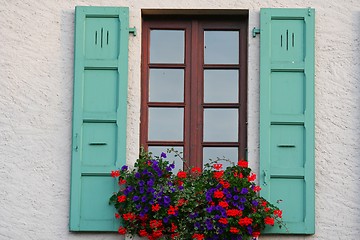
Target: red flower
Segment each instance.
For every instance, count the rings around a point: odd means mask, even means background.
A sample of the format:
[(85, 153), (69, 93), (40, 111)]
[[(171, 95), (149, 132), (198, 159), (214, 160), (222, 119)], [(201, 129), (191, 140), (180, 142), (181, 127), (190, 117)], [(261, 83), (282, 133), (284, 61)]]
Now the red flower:
[(216, 190), (214, 193), (214, 197), (216, 198), (220, 198), (219, 199), (224, 197), (224, 193), (220, 190)]
[(118, 198), (118, 202), (125, 202), (126, 200), (126, 196), (124, 195), (120, 196), (118, 196), (117, 200)]
[(197, 167), (193, 167), (191, 170), (191, 172), (196, 173), (201, 173), (201, 168)]
[(141, 229), (139, 232), (139, 236), (143, 237), (148, 235), (148, 234), (145, 229)]
[(267, 206), (267, 202), (265, 201), (264, 201), (260, 204), (265, 207)]
[(255, 186), (253, 190), (256, 192), (259, 192), (261, 189), (261, 187), (259, 186)]
[(220, 201), (218, 205), (224, 208), (227, 208), (229, 206), (227, 202), (225, 201), (221, 201), (221, 203)]
[(111, 171), (111, 177), (116, 178), (114, 177), (119, 177), (120, 175), (120, 171), (118, 170), (114, 171)]
[(274, 210), (274, 214), (278, 216), (280, 218), (282, 218), (282, 211), (280, 210)]
[(171, 223), (172, 227), (171, 225), (171, 232), (175, 232), (175, 231), (178, 227), (173, 223)]
[(122, 185), (126, 183), (126, 180), (122, 179), (119, 179), (119, 185)]
[(260, 232), (253, 232), (252, 235), (254, 237), (259, 237), (260, 236)]
[(218, 179), (222, 177), (224, 173), (224, 171), (216, 171), (218, 172), (214, 172), (213, 175), (214, 178)]
[(256, 178), (256, 174), (254, 173), (252, 173), (251, 176), (249, 176), (247, 177), (249, 182), (252, 181), (254, 181)]
[(187, 174), (187, 173), (183, 171), (180, 171), (177, 173), (177, 177), (180, 178), (186, 178)]
[(179, 199), (178, 202), (177, 206), (181, 206), (185, 204), (187, 201), (188, 200), (183, 199)]
[(238, 222), (240, 226), (244, 226), (251, 225), (253, 221), (254, 220), (248, 217), (243, 217), (245, 218), (240, 218)]
[(117, 213), (115, 213), (115, 218), (118, 219), (120, 218), (120, 215)]
[(161, 230), (157, 230), (153, 232), (152, 236), (156, 239), (162, 236), (163, 234)]
[(228, 220), (225, 218), (220, 218), (219, 221), (219, 223), (226, 224), (228, 223)]
[(264, 210), (266, 212), (268, 212), (270, 209), (271, 208), (265, 207)]
[(151, 220), (150, 223), (150, 227), (153, 229), (158, 228), (162, 226), (162, 221), (160, 220)]
[(204, 235), (203, 234), (199, 234), (195, 233), (196, 234), (193, 234), (192, 238), (198, 240), (203, 240), (204, 239)]
[(127, 214), (123, 214), (123, 219), (127, 221), (130, 220), (134, 220), (136, 216), (135, 215), (134, 213), (125, 213)]
[(265, 224), (270, 225), (274, 225), (274, 219), (269, 217), (266, 217), (264, 221)]
[(126, 234), (126, 229), (123, 227), (119, 227), (118, 232), (118, 233), (122, 235)]
[(241, 217), (242, 215), (242, 211), (237, 209), (230, 209), (226, 211), (227, 216), (231, 216), (233, 217), (237, 216)]
[(244, 160), (240, 160), (239, 162), (238, 160), (238, 166), (245, 168), (248, 168), (248, 162)]
[(174, 233), (172, 234), (171, 235), (171, 239), (175, 239), (178, 235), (179, 237), (179, 233)]
[(169, 216), (170, 215), (175, 215), (177, 210), (179, 209), (176, 207), (170, 206), (167, 212)]
[(152, 207), (152, 211), (155, 212), (159, 211), (160, 207), (160, 205), (158, 204), (153, 204)]
[(222, 164), (214, 164), (213, 166), (215, 170), (220, 170), (222, 168)]
[(230, 227), (230, 232), (232, 233), (236, 233), (234, 234), (239, 233), (240, 230), (234, 227)]
[(230, 183), (226, 181), (220, 181), (220, 182), (225, 189), (226, 187), (226, 189), (230, 187)]

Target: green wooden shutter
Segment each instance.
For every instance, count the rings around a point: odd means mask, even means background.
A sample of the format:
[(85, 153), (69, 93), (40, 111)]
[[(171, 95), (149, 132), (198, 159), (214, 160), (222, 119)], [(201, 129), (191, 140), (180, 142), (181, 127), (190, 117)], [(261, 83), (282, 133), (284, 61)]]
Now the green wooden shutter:
[(314, 183), (315, 172), (314, 149), (314, 13), (314, 9), (261, 9), (260, 45), (260, 182), (262, 189), (262, 196), (276, 205), (283, 210), (283, 218), (289, 231), (284, 228), (280, 229), (276, 227), (266, 229), (265, 233), (314, 234), (315, 230)]
[(110, 171), (118, 168), (126, 162), (126, 138), (128, 63), (128, 8), (122, 7), (76, 7), (75, 32), (74, 88), (73, 111), (73, 138), (71, 188), (70, 231), (117, 231), (118, 221), (114, 219), (114, 208), (108, 204), (110, 197), (117, 187), (117, 183), (110, 175)]

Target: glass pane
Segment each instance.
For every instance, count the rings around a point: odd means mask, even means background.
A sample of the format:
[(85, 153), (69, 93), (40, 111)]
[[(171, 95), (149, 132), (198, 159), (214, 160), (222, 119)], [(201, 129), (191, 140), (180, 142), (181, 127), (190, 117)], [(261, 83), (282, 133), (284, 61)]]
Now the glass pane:
[(211, 141), (216, 142), (238, 142), (238, 109), (204, 109), (204, 141), (207, 142)]
[(184, 63), (184, 37), (185, 35), (184, 30), (151, 30), (150, 35), (150, 63)]
[(149, 84), (150, 89), (149, 90), (149, 102), (183, 102), (184, 96), (184, 70), (180, 69), (150, 69)]
[(239, 31), (204, 31), (204, 64), (239, 64)]
[[(236, 164), (238, 160), (238, 148), (234, 147), (204, 147), (203, 150), (203, 165), (210, 162), (210, 158), (212, 160), (216, 160), (217, 158), (218, 157), (222, 159), (228, 159), (232, 162)], [(220, 161), (219, 163), (223, 164), (223, 168), (225, 171), (226, 167), (231, 166), (231, 163), (227, 161)]]
[(204, 103), (238, 103), (238, 70), (204, 70)]
[(149, 108), (149, 120), (148, 139), (154, 141), (154, 140), (165, 141), (183, 141), (183, 131), (184, 113), (183, 108)]
[[(179, 152), (183, 152), (183, 147), (162, 146), (161, 146), (149, 146), (148, 148), (149, 152), (152, 152), (152, 155), (155, 156), (160, 156), (162, 152), (166, 153), (167, 156), (165, 160), (166, 160), (170, 163), (174, 163), (175, 165), (175, 167), (172, 172), (176, 173), (180, 170), (183, 170), (183, 162), (179, 157), (175, 157), (175, 153), (167, 153), (167, 149), (174, 148), (174, 150), (178, 151)], [(182, 156), (183, 158), (183, 153)]]

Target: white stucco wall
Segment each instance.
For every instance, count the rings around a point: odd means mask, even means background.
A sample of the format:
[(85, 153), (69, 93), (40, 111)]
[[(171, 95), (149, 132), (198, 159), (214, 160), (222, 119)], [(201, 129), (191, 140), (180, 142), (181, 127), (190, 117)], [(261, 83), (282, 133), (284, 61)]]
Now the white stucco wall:
[[(128, 163), (136, 159), (139, 141), (141, 9), (151, 8), (198, 9), (249, 9), (249, 29), (259, 25), (259, 11), (261, 7), (312, 7), (316, 9), (316, 201), (316, 234), (312, 236), (285, 236), (261, 237), (261, 239), (360, 239), (360, 36), (360, 1), (356, 0), (273, 0), (142, 0), (85, 0), (79, 1), (47, 0), (0, 0), (0, 239), (68, 240), (89, 239), (100, 240), (121, 239), (118, 234), (72, 233), (68, 231), (70, 179), (73, 62), (74, 6), (81, 5), (130, 6), (130, 26), (136, 26), (140, 34), (136, 37), (130, 36), (129, 56), (128, 143)], [(258, 170), (259, 148), (259, 38), (249, 37), (248, 105), (248, 135), (249, 159), (254, 170)]]

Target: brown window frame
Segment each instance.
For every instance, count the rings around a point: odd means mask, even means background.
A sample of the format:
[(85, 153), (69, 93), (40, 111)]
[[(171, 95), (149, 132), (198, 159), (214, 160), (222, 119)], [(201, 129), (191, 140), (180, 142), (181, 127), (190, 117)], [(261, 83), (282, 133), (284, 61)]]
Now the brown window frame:
[[(141, 113), (140, 136), (140, 144), (146, 150), (151, 146), (183, 146), (184, 154), (184, 158), (187, 162), (188, 166), (196, 166), (201, 167), (203, 158), (203, 147), (238, 147), (238, 159), (245, 159), (247, 156), (247, 58), (248, 24), (247, 15), (225, 16), (226, 15), (216, 16), (183, 16), (143, 16), (142, 35), (141, 84)], [(203, 103), (203, 75), (204, 69), (234, 69), (239, 70), (239, 103)], [(184, 124), (183, 141), (148, 141), (148, 111), (149, 107), (184, 107)], [(149, 55), (150, 47), (150, 29), (185, 30), (185, 59), (184, 64), (151, 64)], [(204, 30), (239, 30), (239, 64), (203, 64), (204, 54), (203, 48), (204, 37)], [(172, 102), (149, 102), (149, 68), (173, 68), (184, 69), (184, 103)], [(238, 109), (238, 142), (203, 142), (203, 113), (205, 108), (227, 108)]]

